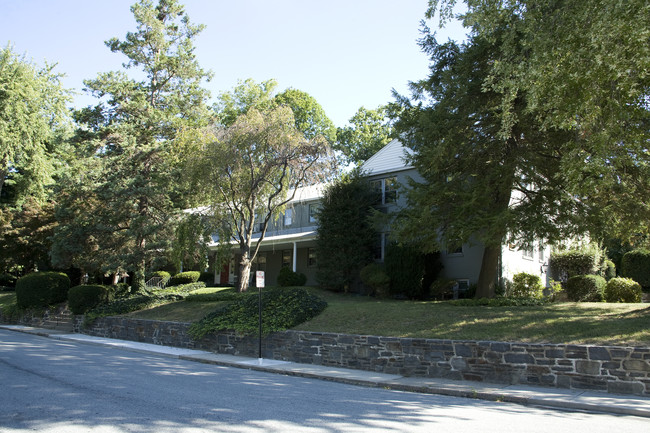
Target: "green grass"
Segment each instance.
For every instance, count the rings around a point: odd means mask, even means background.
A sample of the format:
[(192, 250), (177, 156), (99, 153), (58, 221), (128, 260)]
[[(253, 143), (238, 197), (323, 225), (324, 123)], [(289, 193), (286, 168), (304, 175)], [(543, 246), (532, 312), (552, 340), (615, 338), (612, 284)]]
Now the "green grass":
[[(650, 346), (650, 304), (564, 303), (557, 303), (534, 307), (468, 307), (454, 306), (444, 302), (429, 302), (382, 300), (363, 296), (340, 294), (309, 287), (309, 291), (322, 297), (329, 303), (327, 309), (317, 317), (294, 328), (307, 331), (440, 339), (513, 341), (551, 343), (634, 345)], [(145, 310), (130, 313), (125, 316), (147, 319), (194, 322), (227, 303), (227, 301), (199, 302), (177, 301)], [(15, 292), (0, 292), (0, 309), (15, 303)], [(222, 289), (200, 289), (200, 293), (212, 293)]]

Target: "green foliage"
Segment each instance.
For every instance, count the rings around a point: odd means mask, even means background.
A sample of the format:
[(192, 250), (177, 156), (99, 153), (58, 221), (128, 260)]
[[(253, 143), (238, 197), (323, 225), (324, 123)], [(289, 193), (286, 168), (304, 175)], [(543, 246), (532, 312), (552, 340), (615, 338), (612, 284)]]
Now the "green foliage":
[(11, 288), (15, 288), (15, 285), (18, 278), (14, 275), (9, 273), (0, 273), (0, 286)]
[(407, 245), (391, 243), (386, 248), (384, 260), (385, 270), (390, 280), (390, 291), (392, 295), (404, 296), (410, 299), (423, 299), (427, 294), (423, 285), (423, 279), (425, 272), (425, 258), (423, 254), (412, 245)]
[(179, 269), (183, 266), (190, 269), (203, 269), (207, 268), (208, 244), (212, 241), (211, 234), (215, 232), (210, 219), (203, 215), (196, 213), (191, 213), (183, 216), (182, 221), (176, 226), (175, 237), (171, 251), (171, 259), (176, 268)]
[(507, 296), (515, 298), (530, 298), (541, 299), (543, 296), (544, 287), (541, 283), (540, 276), (522, 272), (514, 275), (512, 281), (507, 288)]
[(443, 278), (434, 280), (430, 286), (430, 295), (435, 299), (441, 300), (447, 298), (453, 297), (453, 287), (458, 283), (454, 280), (450, 279), (444, 279)]
[(578, 275), (599, 274), (604, 260), (604, 255), (600, 249), (594, 246), (578, 249), (574, 249), (551, 253), (549, 261), (549, 271), (553, 279), (565, 282), (571, 277)]
[(644, 249), (637, 249), (623, 254), (621, 274), (624, 277), (630, 278), (637, 282), (645, 289), (650, 288), (650, 250)]
[(349, 121), (352, 126), (347, 126), (342, 128), (338, 128), (337, 135), (337, 140), (335, 148), (345, 155), (347, 163), (361, 164), (389, 143), (393, 134), (393, 130), (387, 115), (388, 107), (381, 106), (371, 111), (361, 106)]
[(212, 272), (201, 272), (200, 276), (198, 281), (202, 282), (206, 284), (206, 286), (210, 286), (214, 285), (214, 273)]
[(171, 278), (171, 274), (169, 272), (165, 271), (156, 271), (151, 274), (152, 279), (153, 278), (161, 278), (161, 280), (162, 286), (166, 286)]
[(548, 304), (548, 300), (543, 298), (521, 297), (504, 297), (498, 296), (494, 298), (462, 299), (449, 301), (448, 304), (455, 306), (470, 307), (480, 306), (491, 307), (525, 307), (540, 306)]
[(603, 299), (603, 292), (607, 281), (602, 277), (598, 275), (577, 275), (569, 278), (565, 284), (564, 289), (569, 300), (575, 302), (601, 302)]
[[(338, 292), (347, 292), (356, 290), (358, 282), (359, 271), (374, 260), (375, 241), (379, 235), (371, 223), (370, 218), (373, 213), (372, 206), (376, 199), (376, 195), (368, 183), (356, 171), (351, 174), (344, 176), (329, 185), (324, 192), (318, 217), (319, 222), (317, 243), (316, 247), (319, 266), (317, 277), (319, 284), (326, 289)], [(354, 226), (354, 230), (349, 229)]]
[(282, 287), (297, 286), (303, 286), (306, 284), (307, 278), (304, 274), (292, 271), (289, 267), (282, 267), (279, 272), (277, 279), (278, 285)]
[(55, 272), (36, 272), (21, 277), (16, 283), (16, 300), (19, 308), (44, 307), (66, 301), (68, 292), (71, 284), (69, 278), (65, 273)]
[(238, 292), (233, 289), (228, 289), (210, 293), (192, 293), (188, 295), (185, 299), (185, 301), (190, 302), (219, 302), (234, 301), (244, 296), (257, 295), (257, 292), (252, 290), (244, 292)]
[(205, 287), (204, 283), (191, 283), (182, 285), (170, 287), (159, 290), (155, 290), (148, 294), (138, 293), (131, 294), (125, 297), (117, 298), (106, 304), (100, 304), (88, 311), (85, 316), (85, 323), (88, 324), (97, 318), (107, 316), (119, 315), (149, 308), (172, 301), (177, 301), (185, 299), (192, 291)]
[(607, 283), (604, 290), (604, 298), (606, 302), (613, 302), (636, 303), (642, 302), (642, 297), (643, 293), (640, 284), (629, 278), (612, 278)]
[[(283, 331), (311, 319), (319, 314), (327, 307), (327, 303), (317, 296), (310, 294), (305, 289), (291, 288), (289, 289), (274, 289), (263, 292), (262, 301), (262, 310), (263, 332), (266, 333)], [(245, 334), (254, 334), (258, 332), (258, 296), (240, 296), (237, 300), (210, 314), (200, 321), (192, 324), (188, 333), (195, 339), (199, 339), (210, 333), (222, 330), (233, 330)]]
[(196, 191), (204, 197), (219, 233), (221, 244), (229, 247), (229, 240), (236, 240), (242, 257), (238, 281), (239, 291), (245, 291), (249, 283), (250, 265), (257, 255), (259, 243), (253, 244), (253, 225), (261, 226), (260, 232), (264, 235), (270, 222), (279, 215), (293, 198), (299, 188), (316, 183), (331, 175), (332, 161), (328, 143), (320, 136), (310, 140), (296, 128), (292, 109), (284, 105), (264, 111), (250, 109), (227, 128), (219, 125), (200, 130), (189, 131), (180, 141), (185, 147), (184, 154), (189, 155), (185, 163), (191, 179), (196, 181)]
[(73, 314), (82, 314), (102, 303), (107, 303), (112, 300), (113, 294), (110, 288), (100, 285), (80, 285), (70, 288), (68, 295), (68, 305)]
[[(127, 270), (133, 275), (132, 289), (139, 292), (145, 289), (145, 268), (155, 268), (158, 262), (164, 260), (174, 236), (174, 228), (178, 211), (187, 207), (189, 194), (185, 194), (183, 180), (175, 138), (180, 130), (207, 125), (209, 117), (206, 101), (210, 94), (202, 87), (202, 81), (211, 78), (197, 63), (193, 41), (204, 27), (191, 23), (182, 6), (177, 0), (159, 0), (156, 4), (148, 0), (141, 0), (131, 7), (137, 26), (135, 31), (127, 33), (124, 39), (112, 38), (105, 43), (111, 51), (125, 55), (124, 71), (99, 73), (96, 79), (84, 81), (86, 88), (99, 99), (96, 106), (78, 111), (75, 115), (80, 128), (76, 138), (78, 151), (83, 158), (78, 165), (91, 167), (89, 174), (73, 172), (77, 179), (70, 179), (69, 185), (81, 184), (91, 193), (89, 197), (76, 190), (70, 200), (82, 218), (77, 219), (71, 214), (69, 220), (78, 233), (70, 240), (60, 235), (59, 240), (66, 248), (73, 250), (75, 260), (85, 254), (94, 257), (93, 264), (103, 271)], [(81, 251), (74, 251), (69, 243), (91, 246)], [(125, 73), (133, 69), (137, 69), (132, 78)], [(100, 245), (99, 249), (92, 248), (93, 241)]]
[(43, 202), (47, 196), (47, 187), (53, 183), (53, 177), (57, 164), (67, 159), (61, 151), (60, 134), (69, 122), (69, 111), (65, 105), (70, 101), (70, 93), (62, 88), (60, 81), (61, 75), (53, 72), (54, 66), (48, 65), (41, 67), (14, 53), (11, 46), (0, 49), (0, 202), (7, 202), (11, 205), (20, 205), (26, 197), (31, 196), (38, 202)]
[(195, 283), (199, 280), (201, 273), (198, 271), (188, 271), (186, 272), (182, 272), (175, 275), (170, 278), (168, 282), (168, 286), (175, 286), (188, 284)]
[(603, 265), (604, 267), (603, 271), (603, 275), (606, 280), (609, 280), (616, 277), (616, 266), (614, 262), (610, 260), (605, 260)]
[(385, 267), (376, 263), (370, 263), (361, 269), (360, 274), (360, 278), (363, 284), (371, 290), (370, 293), (382, 298), (388, 297), (390, 293), (390, 285), (391, 281), (385, 270)]

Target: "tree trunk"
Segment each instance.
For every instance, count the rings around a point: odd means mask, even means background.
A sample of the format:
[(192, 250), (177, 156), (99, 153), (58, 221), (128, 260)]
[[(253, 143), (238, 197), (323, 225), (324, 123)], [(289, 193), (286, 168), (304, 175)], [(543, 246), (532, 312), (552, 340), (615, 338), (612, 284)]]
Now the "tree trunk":
[[(4, 185), (6, 176), (8, 172), (4, 169), (0, 169), (0, 196), (1, 196), (3, 185)], [(4, 165), (4, 162), (3, 163)]]
[(252, 262), (248, 256), (248, 254), (243, 254), (240, 263), (239, 271), (238, 292), (244, 292), (248, 289), (251, 269), (252, 265)]
[(498, 272), (500, 254), (501, 250), (501, 246), (486, 246), (483, 255), (475, 298), (493, 298), (495, 295), (495, 289)]

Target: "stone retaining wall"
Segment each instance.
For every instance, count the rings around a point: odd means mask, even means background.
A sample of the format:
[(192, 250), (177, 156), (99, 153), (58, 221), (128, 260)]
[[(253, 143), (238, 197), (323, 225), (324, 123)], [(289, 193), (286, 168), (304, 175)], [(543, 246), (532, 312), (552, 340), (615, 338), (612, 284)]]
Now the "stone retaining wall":
[[(384, 337), (289, 331), (269, 335), (263, 339), (262, 354), (263, 358), (366, 370), (398, 375), (455, 379), (499, 383), (537, 385), (553, 387), (599, 390), (622, 394), (650, 395), (650, 347), (643, 347), (537, 344), (478, 341), (462, 341)], [(81, 331), (91, 335), (204, 350), (220, 353), (253, 357), (257, 357), (258, 341), (256, 337), (244, 337), (231, 332), (223, 332), (195, 342), (186, 334), (190, 324), (113, 317), (98, 319), (93, 326)]]

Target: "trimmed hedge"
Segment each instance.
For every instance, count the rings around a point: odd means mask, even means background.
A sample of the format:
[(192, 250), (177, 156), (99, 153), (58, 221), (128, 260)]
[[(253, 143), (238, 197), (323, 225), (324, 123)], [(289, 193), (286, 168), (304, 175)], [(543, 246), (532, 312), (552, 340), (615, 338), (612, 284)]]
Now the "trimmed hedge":
[[(327, 306), (327, 302), (316, 296), (309, 293), (304, 289), (299, 288), (283, 289), (270, 289), (262, 293), (262, 309), (263, 333), (277, 332), (286, 330), (311, 319), (321, 313)], [(192, 338), (199, 339), (210, 333), (225, 329), (229, 329), (246, 334), (258, 334), (258, 296), (242, 296), (232, 303), (209, 314), (199, 321), (192, 324), (188, 332)]]
[(621, 275), (624, 277), (630, 278), (637, 282), (645, 289), (650, 288), (650, 250), (644, 249), (635, 249), (637, 250), (630, 251), (623, 255), (621, 267)]
[(638, 303), (642, 301), (642, 290), (641, 285), (632, 279), (628, 278), (613, 278), (607, 282), (604, 291), (604, 297), (606, 302), (617, 303), (615, 302), (634, 303)]
[(188, 271), (186, 272), (182, 272), (175, 275), (168, 281), (168, 286), (172, 286), (188, 284), (195, 283), (199, 280), (201, 273), (198, 271)]
[(360, 270), (360, 276), (361, 280), (365, 286), (372, 290), (372, 294), (373, 294), (379, 297), (386, 297), (389, 295), (390, 287), (390, 279), (385, 271), (383, 266), (375, 263), (371, 263)]
[(603, 292), (607, 281), (603, 277), (596, 275), (578, 275), (568, 279), (565, 287), (565, 291), (569, 300), (575, 302), (599, 302), (603, 301)]
[(277, 278), (277, 282), (279, 286), (284, 287), (288, 287), (303, 286), (306, 284), (307, 278), (304, 274), (292, 271), (289, 267), (282, 267)]
[(69, 278), (65, 273), (57, 272), (36, 272), (21, 277), (16, 283), (16, 302), (18, 307), (22, 309), (33, 307), (44, 307), (66, 301), (69, 288), (71, 284)]
[(417, 249), (411, 245), (402, 245), (391, 243), (386, 248), (384, 261), (385, 271), (390, 280), (390, 293), (393, 295), (404, 296), (410, 299), (424, 299), (428, 293), (425, 292), (428, 287), (423, 287), (423, 280), (425, 273), (425, 256)]
[(73, 314), (83, 314), (100, 304), (110, 302), (114, 295), (112, 289), (105, 286), (99, 285), (81, 285), (70, 288), (68, 295), (68, 301), (69, 307)]
[(595, 274), (599, 273), (602, 259), (602, 253), (594, 248), (586, 248), (588, 249), (570, 250), (552, 253), (549, 260), (549, 269), (553, 280), (567, 282), (569, 278), (580, 275)]

